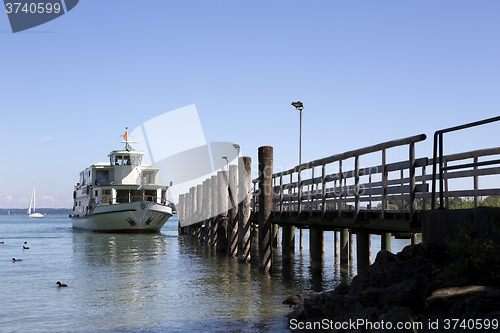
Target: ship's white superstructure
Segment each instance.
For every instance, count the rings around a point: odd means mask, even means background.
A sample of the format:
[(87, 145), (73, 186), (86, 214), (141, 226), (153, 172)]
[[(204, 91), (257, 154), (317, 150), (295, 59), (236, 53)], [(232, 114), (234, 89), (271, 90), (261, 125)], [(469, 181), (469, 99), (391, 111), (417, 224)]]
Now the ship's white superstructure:
[(167, 204), (167, 186), (159, 185), (159, 168), (142, 165), (142, 159), (144, 152), (134, 150), (131, 146), (132, 141), (128, 141), (128, 133), (126, 130), (124, 137), (125, 148), (121, 150), (114, 150), (108, 156), (110, 161), (103, 163), (95, 163), (80, 173), (80, 180), (75, 187), (73, 195), (74, 201), (72, 219), (74, 228), (105, 232), (158, 232), (161, 228), (172, 215), (172, 210)]

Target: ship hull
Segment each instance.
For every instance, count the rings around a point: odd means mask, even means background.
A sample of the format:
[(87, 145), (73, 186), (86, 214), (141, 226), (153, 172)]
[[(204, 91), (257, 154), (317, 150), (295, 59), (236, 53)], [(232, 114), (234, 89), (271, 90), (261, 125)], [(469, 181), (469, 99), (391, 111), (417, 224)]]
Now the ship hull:
[(72, 215), (73, 229), (87, 230), (99, 232), (125, 232), (136, 233), (159, 232), (162, 227), (172, 215), (172, 211), (170, 207), (152, 202), (146, 201), (141, 201), (137, 202), (125, 203), (118, 204), (97, 206), (92, 213), (80, 216), (76, 215)]

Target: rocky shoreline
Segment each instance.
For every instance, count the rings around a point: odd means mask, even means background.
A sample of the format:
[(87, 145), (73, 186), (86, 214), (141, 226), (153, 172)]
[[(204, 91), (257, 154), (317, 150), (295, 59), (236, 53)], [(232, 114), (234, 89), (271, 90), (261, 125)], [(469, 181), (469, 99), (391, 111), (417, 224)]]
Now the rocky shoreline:
[(384, 250), (379, 252), (374, 263), (366, 268), (354, 278), (351, 284), (342, 283), (332, 291), (313, 293), (307, 298), (288, 315), (290, 328), (294, 331), (324, 332), (493, 332), (500, 329), (500, 288), (498, 281), (487, 267), (484, 272), (478, 271), (460, 276), (443, 274), (444, 268), (453, 266), (455, 260), (449, 256), (445, 248), (432, 244), (423, 243), (405, 247), (398, 255)]

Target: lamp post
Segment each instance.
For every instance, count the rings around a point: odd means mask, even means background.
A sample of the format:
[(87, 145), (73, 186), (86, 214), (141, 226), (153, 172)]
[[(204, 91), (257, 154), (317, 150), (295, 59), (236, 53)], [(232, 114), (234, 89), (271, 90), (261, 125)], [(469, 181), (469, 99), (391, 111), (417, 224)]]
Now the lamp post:
[(300, 122), (299, 139), (299, 166), (301, 163), (301, 151), (302, 125), (302, 117), (303, 103), (299, 101), (295, 102), (292, 102), (291, 105), (293, 106), (299, 111), (300, 115)]
[(228, 171), (229, 171), (228, 166), (228, 160), (227, 156), (224, 156), (221, 158), (226, 160), (227, 170)]
[[(297, 102), (292, 102), (291, 105), (293, 106), (299, 111), (300, 115), (300, 122), (299, 141), (299, 165), (301, 165), (301, 152), (302, 132), (302, 117), (303, 103), (299, 101), (295, 101)], [(303, 246), (303, 239), (302, 228), (300, 228), (299, 231), (299, 247), (302, 252)], [(293, 240), (295, 232), (293, 230), (292, 235)], [(299, 172), (300, 174), (300, 169)]]
[(238, 158), (239, 158), (240, 150), (240, 145), (238, 144), (233, 144), (233, 147), (237, 150), (238, 154)]

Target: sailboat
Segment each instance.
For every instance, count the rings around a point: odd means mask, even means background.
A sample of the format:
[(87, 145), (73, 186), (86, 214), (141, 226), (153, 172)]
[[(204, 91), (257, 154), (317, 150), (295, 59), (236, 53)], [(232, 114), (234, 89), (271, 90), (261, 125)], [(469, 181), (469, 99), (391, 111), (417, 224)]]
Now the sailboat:
[(30, 218), (43, 218), (44, 216), (43, 214), (35, 212), (35, 183), (34, 185), (33, 192), (27, 212)]

